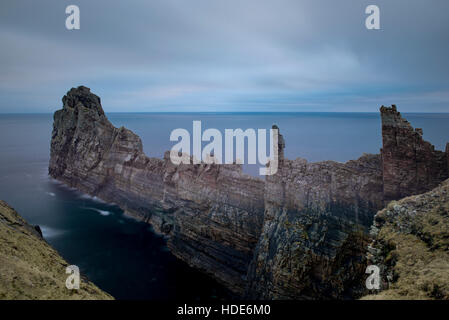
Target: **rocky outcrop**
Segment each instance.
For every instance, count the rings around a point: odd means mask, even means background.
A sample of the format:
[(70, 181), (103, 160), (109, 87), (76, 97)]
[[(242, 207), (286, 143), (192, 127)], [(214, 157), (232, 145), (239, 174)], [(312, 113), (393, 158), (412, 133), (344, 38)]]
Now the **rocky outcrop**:
[(447, 163), (448, 173), (449, 171), (449, 141), (446, 145), (446, 150), (445, 154), (446, 152)]
[(144, 154), (140, 138), (132, 132), (124, 128), (116, 128), (107, 120), (100, 103), (100, 99), (86, 87), (72, 88), (63, 99), (63, 108), (55, 113), (51, 147), (51, 158), (48, 173), (53, 177), (89, 194), (117, 204), (128, 213), (152, 224), (156, 231), (170, 236), (168, 246), (173, 253), (191, 265), (211, 275), (238, 294), (243, 294), (247, 269), (262, 226), (264, 205), (263, 197), (264, 185), (263, 181), (242, 173), (241, 165), (222, 165), (206, 164), (192, 165), (182, 164), (178, 166), (172, 164), (166, 152), (164, 159), (150, 158)]
[(438, 185), (442, 181), (449, 178), (448, 154), (441, 151), (435, 150), (434, 146), (422, 139), (423, 131), (419, 128), (413, 129), (409, 122), (403, 118), (397, 110), (395, 104), (391, 107), (381, 107), (382, 131), (383, 146), (381, 151), (383, 160), (384, 198), (386, 202), (393, 200), (397, 200), (407, 196), (419, 194), (430, 190)]
[[(330, 161), (310, 163), (303, 159), (289, 160), (284, 157), (285, 140), (279, 135), (278, 172), (264, 181), (244, 174), (240, 165), (188, 164), (173, 165), (167, 152), (163, 159), (147, 157), (143, 152), (140, 138), (125, 128), (115, 128), (107, 119), (101, 106), (100, 99), (85, 87), (72, 88), (63, 99), (63, 108), (55, 112), (49, 171), (51, 176), (89, 194), (117, 204), (128, 213), (152, 224), (157, 232), (166, 234), (171, 252), (194, 267), (209, 274), (240, 296), (261, 299), (290, 299), (345, 298), (357, 296), (365, 275), (365, 249), (369, 240), (367, 231), (376, 212), (384, 206), (384, 201), (396, 196), (428, 189), (444, 177), (441, 156), (447, 168), (447, 154), (437, 152), (412, 129), (394, 108), (382, 108), (384, 147), (381, 155), (364, 155), (357, 160), (341, 163)], [(408, 175), (416, 176), (415, 180), (407, 179)], [(436, 169), (426, 167), (433, 164), (437, 165)]]
[(255, 258), (250, 269), (251, 276), (247, 293), (249, 297), (260, 299), (305, 299), (348, 298), (357, 294), (357, 288), (363, 281), (365, 248), (368, 242), (367, 231), (377, 210), (382, 207), (382, 167), (380, 155), (363, 155), (359, 160), (342, 163), (330, 161), (309, 163), (304, 159), (288, 160), (281, 157), (277, 174), (266, 178), (264, 224), (260, 239), (255, 251)]
[(65, 300), (92, 299), (108, 300), (113, 298), (82, 277), (80, 283), (80, 290), (68, 290), (65, 284), (67, 279), (66, 268), (69, 264), (43, 239), (38, 227), (34, 227), (28, 224), (16, 211), (3, 201), (0, 201), (0, 299), (22, 300), (26, 299), (41, 300)]
[(380, 269), (382, 292), (364, 297), (367, 299), (449, 299), (449, 180), (445, 180), (441, 185), (429, 192), (420, 195), (407, 197), (399, 201), (393, 201), (384, 209), (376, 214), (372, 232), (374, 239), (369, 248), (368, 258), (370, 264), (377, 265)]

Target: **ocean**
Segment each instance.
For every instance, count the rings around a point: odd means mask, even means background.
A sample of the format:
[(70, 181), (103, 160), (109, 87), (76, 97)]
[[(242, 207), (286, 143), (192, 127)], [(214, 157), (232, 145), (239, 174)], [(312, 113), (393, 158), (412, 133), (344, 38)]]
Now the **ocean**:
[[(197, 300), (230, 298), (230, 292), (205, 275), (191, 268), (171, 255), (165, 246), (166, 240), (154, 233), (149, 225), (126, 216), (121, 209), (66, 187), (48, 177), (47, 172), (53, 119), (51, 114), (1, 114), (0, 122), (0, 197), (16, 209), (29, 223), (40, 225), (46, 240), (70, 263), (80, 267), (81, 272), (102, 289), (119, 299), (149, 299), (166, 300), (170, 299)], [(278, 125), (286, 143), (285, 156), (290, 159), (301, 157), (310, 161), (333, 160), (341, 162), (357, 158), (364, 153), (378, 153), (381, 146), (381, 127), (379, 114), (375, 113), (156, 113), (112, 113), (106, 115), (116, 127), (124, 126), (133, 131), (141, 137), (146, 155), (159, 158), (176, 143), (169, 140), (171, 131), (177, 128), (184, 128), (191, 131), (193, 120), (200, 120), (204, 129), (216, 128), (223, 132), (225, 128), (232, 129), (270, 129), (273, 124)], [(424, 138), (443, 151), (449, 138), (449, 114), (404, 114), (413, 126), (423, 128)], [(249, 174), (256, 174), (252, 167), (244, 167)]]

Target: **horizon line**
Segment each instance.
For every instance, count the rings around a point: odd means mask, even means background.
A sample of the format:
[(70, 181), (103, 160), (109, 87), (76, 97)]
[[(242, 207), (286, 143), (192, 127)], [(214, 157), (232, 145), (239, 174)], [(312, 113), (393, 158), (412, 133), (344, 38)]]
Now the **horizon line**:
[[(322, 113), (331, 114), (340, 114), (344, 113), (351, 114), (377, 114), (381, 112), (379, 111), (375, 112), (371, 111), (116, 111), (106, 112), (105, 110), (105, 114), (303, 114), (307, 113), (312, 114)], [(61, 108), (56, 110), (52, 112), (0, 112), (0, 115), (42, 115), (53, 114)], [(449, 114), (449, 112), (416, 112), (400, 111), (401, 113), (408, 114)]]

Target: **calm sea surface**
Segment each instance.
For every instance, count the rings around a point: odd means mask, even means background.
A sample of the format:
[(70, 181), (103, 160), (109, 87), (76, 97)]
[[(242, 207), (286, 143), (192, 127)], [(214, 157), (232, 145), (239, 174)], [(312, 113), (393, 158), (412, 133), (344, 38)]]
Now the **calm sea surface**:
[[(228, 292), (217, 283), (173, 257), (166, 248), (164, 239), (155, 235), (150, 226), (126, 216), (121, 209), (86, 196), (52, 181), (47, 175), (52, 124), (52, 115), (48, 114), (33, 115), (0, 115), (0, 199), (5, 200), (32, 224), (41, 225), (46, 240), (72, 264), (78, 265), (83, 273), (101, 288), (119, 299), (220, 299), (228, 296)], [(286, 158), (304, 157), (310, 161), (328, 160), (345, 161), (358, 158), (363, 152), (378, 153), (381, 146), (381, 132), (379, 114), (328, 113), (194, 114), (138, 114), (113, 113), (107, 115), (115, 126), (124, 126), (132, 130), (142, 138), (146, 155), (159, 158), (175, 144), (168, 140), (172, 129), (183, 128), (192, 131), (192, 120), (201, 120), (203, 129), (216, 128), (220, 130), (240, 128), (269, 129), (272, 124), (277, 124), (286, 141)], [(405, 114), (413, 126), (423, 128), (425, 138), (442, 151), (449, 140), (449, 114)], [(253, 168), (244, 168), (248, 173), (255, 174)]]

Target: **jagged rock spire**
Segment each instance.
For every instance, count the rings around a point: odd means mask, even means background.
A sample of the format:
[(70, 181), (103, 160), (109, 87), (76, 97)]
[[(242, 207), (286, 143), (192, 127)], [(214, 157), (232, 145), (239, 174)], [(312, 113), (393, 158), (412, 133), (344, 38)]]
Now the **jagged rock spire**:
[(100, 98), (96, 94), (91, 93), (90, 88), (84, 86), (80, 86), (76, 88), (71, 88), (67, 93), (62, 99), (63, 104), (63, 108), (74, 108), (79, 105), (85, 106), (85, 108), (97, 110), (99, 115), (105, 115), (102, 107)]
[(446, 153), (435, 149), (433, 145), (423, 139), (423, 130), (419, 128), (414, 129), (410, 123), (400, 115), (395, 104), (390, 107), (383, 106), (380, 108), (382, 124), (382, 132), (383, 148), (381, 149), (383, 164), (384, 198), (386, 202), (399, 199), (410, 195), (419, 194), (431, 190), (444, 180), (448, 178), (448, 159)]

